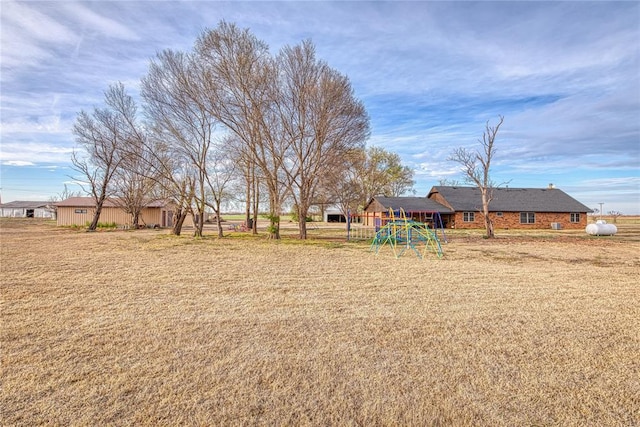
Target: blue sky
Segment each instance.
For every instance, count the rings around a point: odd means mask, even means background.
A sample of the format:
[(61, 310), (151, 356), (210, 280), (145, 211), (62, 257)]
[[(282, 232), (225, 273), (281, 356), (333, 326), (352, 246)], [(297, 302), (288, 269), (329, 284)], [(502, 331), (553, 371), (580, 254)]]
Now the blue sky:
[(424, 195), (442, 179), (464, 181), (456, 164), (446, 160), (454, 147), (475, 147), (487, 121), (495, 124), (500, 114), (506, 118), (496, 141), (497, 152), (492, 171), (494, 182), (508, 182), (510, 187), (546, 187), (550, 182), (590, 207), (640, 215), (640, 2), (632, 2), (229, 2), (109, 1), (77, 2), (67, 1), (21, 2), (0, 1), (1, 30), (1, 86), (0, 183), (2, 200), (46, 200), (62, 192), (66, 182), (71, 190), (78, 190), (71, 179), (70, 156), (75, 144), (71, 129), (78, 112), (102, 105), (104, 92), (110, 83), (121, 81), (135, 97), (152, 56), (165, 48), (189, 50), (200, 32), (225, 20), (249, 29), (268, 44), (274, 55), (281, 47), (312, 39), (319, 57), (346, 75), (371, 116), (371, 137), (368, 143), (399, 154), (404, 163), (415, 170), (417, 194)]

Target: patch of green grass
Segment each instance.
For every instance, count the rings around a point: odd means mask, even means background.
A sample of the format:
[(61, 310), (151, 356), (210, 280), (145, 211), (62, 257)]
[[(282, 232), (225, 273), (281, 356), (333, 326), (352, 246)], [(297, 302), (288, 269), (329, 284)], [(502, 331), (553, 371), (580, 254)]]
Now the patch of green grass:
[[(117, 227), (117, 223), (115, 222), (98, 222), (97, 225), (97, 229), (116, 229)], [(89, 228), (89, 227), (91, 223), (92, 222), (88, 221), (85, 224), (85, 228)], [(80, 228), (80, 226), (71, 226), (74, 227)]]

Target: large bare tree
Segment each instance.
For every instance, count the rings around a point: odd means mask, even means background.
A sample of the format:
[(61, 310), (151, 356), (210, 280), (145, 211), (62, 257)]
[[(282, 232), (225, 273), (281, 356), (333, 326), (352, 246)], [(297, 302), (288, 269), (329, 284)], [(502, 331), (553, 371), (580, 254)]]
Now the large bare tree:
[(275, 114), (274, 99), (277, 95), (275, 63), (269, 54), (267, 45), (258, 39), (246, 29), (242, 30), (233, 24), (221, 22), (216, 29), (206, 31), (198, 38), (195, 49), (197, 53), (199, 62), (203, 68), (204, 81), (210, 85), (204, 92), (210, 97), (210, 106), (212, 114), (245, 145), (246, 158), (254, 162), (269, 193), (270, 237), (279, 239), (280, 214), (287, 190), (284, 180), (283, 166), (287, 149), (287, 140), (282, 137), (282, 127)]
[(137, 228), (145, 224), (140, 224), (142, 210), (150, 203), (157, 200), (156, 189), (158, 178), (156, 175), (157, 168), (150, 163), (153, 159), (145, 152), (145, 146), (137, 141), (130, 141), (122, 155), (121, 167), (117, 169), (112, 181), (113, 192), (115, 202), (122, 210), (131, 215), (133, 228)]
[(477, 141), (480, 143), (480, 149), (470, 149), (463, 147), (456, 148), (448, 159), (461, 165), (463, 173), (467, 182), (473, 183), (480, 190), (482, 206), (481, 210), (484, 220), (487, 238), (495, 238), (493, 222), (490, 216), (490, 204), (493, 198), (493, 189), (499, 186), (491, 180), (490, 173), (491, 163), (496, 152), (495, 141), (500, 127), (504, 120), (504, 116), (499, 116), (499, 120), (496, 126), (490, 126), (489, 121), (486, 122), (482, 138)]
[(306, 240), (307, 235), (306, 224), (309, 208), (313, 201), (325, 175), (331, 173), (332, 168), (339, 166), (345, 155), (355, 148), (362, 147), (369, 134), (369, 119), (362, 103), (355, 98), (349, 79), (342, 75), (322, 61), (316, 59), (315, 48), (309, 40), (297, 46), (283, 48), (278, 58), (279, 79), (278, 83), (279, 91), (276, 102), (285, 138), (289, 140), (286, 161), (283, 166), (295, 205), (299, 226), (299, 237)]
[[(146, 103), (146, 112), (157, 138), (164, 142), (167, 155), (172, 158), (172, 162), (183, 162), (179, 169), (183, 175), (178, 177), (178, 185), (172, 185), (173, 189), (182, 191), (187, 190), (187, 195), (177, 195), (176, 199), (193, 202), (188, 208), (193, 211), (195, 227), (195, 236), (202, 236), (207, 202), (208, 172), (214, 133), (217, 121), (210, 113), (205, 103), (207, 96), (206, 89), (203, 85), (203, 74), (193, 56), (186, 53), (166, 50), (158, 54), (151, 63), (148, 75), (142, 81), (142, 96)], [(175, 179), (173, 175), (168, 175), (164, 178), (170, 181)], [(189, 176), (186, 186), (184, 173)], [(174, 173), (176, 167), (172, 167), (169, 173)]]
[[(225, 169), (225, 155), (212, 155), (214, 126), (219, 123), (230, 133), (228, 151), (242, 168), (245, 177), (247, 198), (247, 223), (252, 203), (255, 224), (260, 185), (265, 185), (269, 198), (270, 237), (279, 238), (280, 212), (288, 197), (293, 197), (300, 219), (300, 238), (306, 238), (306, 216), (322, 177), (341, 161), (342, 156), (355, 147), (361, 148), (369, 133), (369, 120), (363, 105), (354, 96), (349, 79), (315, 58), (315, 49), (309, 40), (296, 47), (285, 47), (275, 60), (269, 53), (267, 45), (255, 37), (250, 31), (222, 21), (215, 29), (204, 31), (197, 40), (192, 54), (164, 50), (151, 65), (149, 75), (143, 80), (142, 91), (157, 139), (163, 140), (171, 150), (173, 159), (182, 159), (192, 167), (180, 169), (190, 171), (199, 229), (195, 233), (200, 236), (205, 205), (219, 210), (224, 192), (220, 187), (220, 173)], [(220, 164), (210, 164), (212, 159)]]
[(74, 169), (83, 175), (82, 180), (88, 183), (88, 188), (83, 189), (94, 198), (96, 204), (93, 217), (88, 229), (93, 232), (97, 227), (104, 203), (112, 190), (110, 186), (113, 178), (120, 166), (122, 159), (122, 148), (132, 136), (129, 124), (136, 112), (135, 105), (125, 91), (123, 84), (117, 83), (109, 87), (105, 94), (105, 108), (95, 108), (92, 114), (82, 111), (78, 114), (72, 130), (84, 153), (73, 152), (72, 161)]
[[(116, 168), (111, 184), (116, 203), (120, 208), (131, 215), (133, 228), (139, 228), (142, 209), (155, 199), (155, 189), (158, 179), (156, 161), (155, 157), (149, 147), (145, 130), (139, 121), (137, 111), (137, 104), (130, 95), (123, 93), (113, 99), (112, 107), (121, 117), (127, 137), (119, 146), (120, 167)], [(120, 90), (124, 91), (122, 84)]]

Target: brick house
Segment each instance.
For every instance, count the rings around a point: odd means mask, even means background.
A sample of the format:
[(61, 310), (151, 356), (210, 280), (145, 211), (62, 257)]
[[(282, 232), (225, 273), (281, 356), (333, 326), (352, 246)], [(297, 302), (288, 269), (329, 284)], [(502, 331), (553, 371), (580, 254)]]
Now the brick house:
[[(496, 229), (546, 229), (550, 228), (575, 229), (584, 229), (587, 224), (587, 213), (593, 211), (558, 188), (551, 186), (547, 188), (493, 188), (493, 200), (489, 203), (490, 215)], [(482, 215), (482, 206), (480, 190), (476, 187), (434, 186), (426, 197), (453, 209), (454, 213), (449, 219), (449, 226), (457, 228), (484, 228), (484, 221)]]
[[(587, 213), (593, 211), (558, 188), (550, 186), (546, 188), (494, 188), (493, 193), (494, 197), (490, 204), (490, 215), (496, 229), (584, 229), (587, 224)], [(445, 227), (461, 229), (479, 229), (484, 228), (480, 190), (476, 187), (433, 186), (426, 197), (404, 197), (392, 198), (374, 197), (365, 208), (365, 215), (377, 215), (382, 218), (390, 208), (397, 209), (402, 208), (410, 216), (414, 217), (419, 211), (427, 220), (437, 213), (440, 217)]]

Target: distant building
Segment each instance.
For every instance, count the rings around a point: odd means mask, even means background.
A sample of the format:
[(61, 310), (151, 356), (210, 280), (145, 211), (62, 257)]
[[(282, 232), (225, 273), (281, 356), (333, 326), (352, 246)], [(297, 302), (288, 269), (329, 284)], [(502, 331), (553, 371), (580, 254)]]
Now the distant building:
[(51, 203), (40, 201), (15, 201), (1, 204), (0, 205), (0, 217), (23, 218), (41, 218), (56, 219), (56, 212)]
[(325, 209), (323, 213), (323, 221), (333, 223), (346, 223), (347, 221), (345, 216), (339, 208), (331, 206)]

